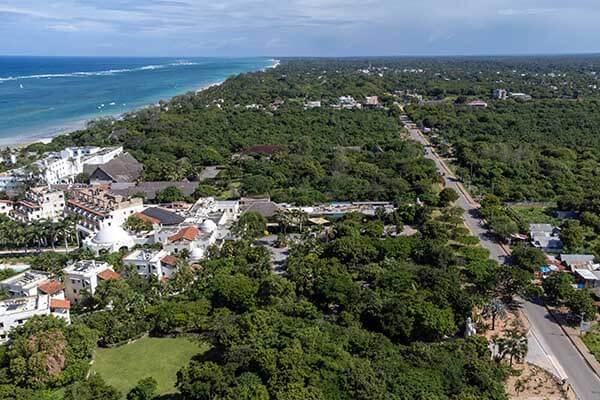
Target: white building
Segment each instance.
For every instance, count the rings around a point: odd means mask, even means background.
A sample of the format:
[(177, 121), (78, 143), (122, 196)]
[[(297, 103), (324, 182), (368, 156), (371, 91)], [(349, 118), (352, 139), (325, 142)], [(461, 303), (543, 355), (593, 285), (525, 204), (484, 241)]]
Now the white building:
[(492, 97), (495, 99), (500, 100), (506, 100), (508, 96), (507, 90), (503, 89), (494, 89), (492, 93)]
[(378, 96), (366, 96), (365, 101), (365, 106), (367, 107), (376, 108), (380, 106), (380, 104)]
[(0, 214), (3, 215), (7, 215), (11, 212), (13, 208), (14, 202), (10, 200), (0, 200)]
[(83, 188), (76, 188), (69, 191), (70, 198), (67, 202), (67, 214), (76, 214), (80, 217), (77, 228), (81, 232), (86, 236), (92, 235), (106, 227), (116, 226), (120, 227), (131, 215), (140, 212), (144, 209), (142, 198), (130, 198), (110, 193), (107, 189), (98, 187), (85, 187)]
[(47, 295), (34, 296), (24, 297), (0, 301), (0, 344), (4, 344), (8, 342), (8, 333), (15, 327), (22, 325), (29, 319), (35, 316), (51, 315), (65, 320), (70, 324), (70, 303), (68, 300), (54, 299)]
[(188, 252), (190, 260), (195, 261), (202, 259), (206, 256), (208, 249), (215, 243), (217, 238), (216, 231), (216, 225), (212, 220), (207, 220), (206, 224), (203, 223), (199, 228), (195, 226), (182, 226), (176, 230), (170, 229), (163, 229), (157, 233), (157, 242), (163, 243), (163, 248), (168, 252), (174, 254), (179, 254), (183, 252)]
[(41, 271), (30, 270), (20, 273), (4, 280), (0, 282), (0, 288), (8, 291), (9, 295), (12, 297), (23, 297), (36, 296), (38, 293), (38, 286), (50, 281), (51, 274)]
[(510, 93), (510, 96), (515, 99), (518, 100), (524, 101), (528, 101), (532, 99), (532, 96), (524, 93)]
[(65, 277), (65, 294), (68, 300), (76, 303), (82, 299), (82, 293), (86, 292), (93, 295), (100, 281), (105, 280), (119, 279), (120, 275), (116, 273), (108, 263), (91, 260), (81, 260), (63, 269)]
[(305, 109), (320, 108), (321, 106), (321, 101), (309, 101), (305, 103)]
[(127, 266), (131, 266), (135, 267), (138, 274), (146, 278), (153, 276), (160, 280), (165, 280), (173, 277), (177, 270), (177, 259), (163, 250), (136, 250), (123, 258), (123, 264)]
[(194, 222), (201, 222), (208, 218), (214, 219), (219, 226), (227, 223), (236, 221), (239, 217), (241, 213), (240, 206), (241, 208), (240, 201), (237, 200), (225, 201), (216, 200), (212, 197), (207, 197), (203, 198), (199, 198), (188, 213), (189, 217), (186, 221), (190, 222), (190, 218), (192, 218)]
[(124, 248), (129, 250), (135, 246), (135, 241), (133, 237), (118, 225), (113, 225), (111, 226), (105, 226), (92, 236), (86, 237), (83, 241), (83, 247), (92, 250), (95, 254), (99, 254), (102, 252), (106, 252), (110, 253), (117, 252)]
[(84, 147), (69, 147), (59, 152), (50, 153), (36, 163), (42, 174), (43, 181), (48, 184), (72, 183), (75, 177), (83, 172), (85, 165), (92, 164), (102, 164), (106, 163), (123, 152), (123, 147), (116, 147), (104, 148), (92, 146)]
[(362, 105), (355, 100), (352, 96), (342, 96), (338, 98), (339, 107), (346, 109), (361, 108), (362, 108)]
[(0, 191), (13, 191), (17, 189), (23, 182), (23, 178), (13, 170), (12, 171), (4, 172), (0, 173)]
[(24, 222), (31, 222), (43, 219), (47, 219), (55, 221), (64, 216), (65, 206), (65, 193), (59, 190), (48, 189), (47, 187), (30, 188), (26, 193), (26, 198), (15, 203), (10, 213), (11, 218)]

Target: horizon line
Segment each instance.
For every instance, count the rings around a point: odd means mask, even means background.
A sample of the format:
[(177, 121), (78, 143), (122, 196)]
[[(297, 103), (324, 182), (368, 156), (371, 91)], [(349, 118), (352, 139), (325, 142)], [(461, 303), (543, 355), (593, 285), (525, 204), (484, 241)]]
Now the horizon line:
[(135, 55), (131, 56), (125, 55), (87, 55), (65, 54), (56, 55), (32, 54), (0, 54), (0, 57), (65, 58), (69, 57), (88, 58), (176, 58), (266, 58), (289, 59), (301, 58), (306, 59), (357, 59), (380, 58), (446, 58), (451, 57), (464, 58), (487, 57), (485, 58), (498, 57), (554, 57), (585, 56), (600, 56), (600, 51), (590, 51), (588, 52), (560, 52), (504, 53), (453, 53), (449, 54), (439, 53), (427, 53), (421, 54), (417, 53), (378, 55), (333, 55), (329, 56), (315, 55), (204, 55)]

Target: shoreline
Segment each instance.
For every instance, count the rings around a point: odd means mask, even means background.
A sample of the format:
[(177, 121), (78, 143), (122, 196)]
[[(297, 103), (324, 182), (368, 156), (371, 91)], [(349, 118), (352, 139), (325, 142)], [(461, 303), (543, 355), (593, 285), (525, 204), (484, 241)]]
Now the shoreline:
[[(89, 122), (99, 118), (110, 118), (121, 119), (124, 114), (138, 111), (145, 108), (157, 106), (159, 103), (155, 102), (130, 109), (126, 111), (118, 113), (106, 115), (99, 115), (95, 117), (87, 117), (76, 120), (66, 121), (62, 124), (51, 129), (55, 129), (55, 132), (33, 133), (30, 135), (0, 139), (0, 148), (20, 149), (36, 143), (48, 144), (55, 138), (62, 135), (67, 135), (73, 132), (84, 129)], [(171, 101), (175, 97), (191, 92), (197, 94), (214, 87), (222, 85), (227, 79), (205, 84), (197, 89), (190, 89), (173, 95), (167, 98), (167, 101)], [(269, 69), (276, 68), (280, 65), (280, 61), (276, 59), (268, 59), (273, 64), (263, 68), (247, 72), (252, 72), (265, 71)], [(165, 100), (161, 98), (159, 101)]]

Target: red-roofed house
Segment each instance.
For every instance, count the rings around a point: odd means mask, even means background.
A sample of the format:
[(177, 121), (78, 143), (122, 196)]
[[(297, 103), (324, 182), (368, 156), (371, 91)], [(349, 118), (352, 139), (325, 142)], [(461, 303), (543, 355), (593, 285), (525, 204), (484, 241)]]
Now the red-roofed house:
[(71, 305), (69, 300), (53, 298), (50, 298), (49, 304), (51, 313), (55, 316), (59, 318), (65, 319), (66, 321), (70, 322), (70, 309)]
[(178, 231), (168, 231), (169, 233), (167, 237), (162, 233), (158, 236), (158, 240), (163, 243), (163, 249), (172, 254), (178, 254), (184, 251), (187, 251), (191, 260), (200, 260), (204, 257), (208, 248), (216, 242), (216, 231), (206, 228), (200, 229), (194, 226), (181, 227)]
[(175, 235), (169, 236), (168, 241), (171, 242), (188, 241), (188, 242), (196, 240), (200, 234), (200, 230), (198, 228), (191, 226), (181, 228)]
[(113, 280), (121, 279), (121, 277), (118, 273), (111, 269), (105, 269), (105, 270), (101, 272), (97, 275), (99, 279), (106, 281)]
[(38, 291), (42, 293), (47, 294), (53, 299), (64, 299), (64, 285), (60, 282), (54, 279), (53, 279), (39, 286), (38, 287)]

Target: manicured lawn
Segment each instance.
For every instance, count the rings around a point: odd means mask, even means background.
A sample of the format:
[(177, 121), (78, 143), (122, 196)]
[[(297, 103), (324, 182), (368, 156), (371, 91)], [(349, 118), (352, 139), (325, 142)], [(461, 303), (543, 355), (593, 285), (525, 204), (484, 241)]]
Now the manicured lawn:
[(141, 379), (151, 376), (158, 382), (158, 394), (166, 394), (175, 392), (176, 373), (182, 367), (187, 364), (194, 355), (205, 352), (209, 346), (198, 341), (182, 337), (178, 338), (157, 338), (145, 337), (133, 343), (110, 349), (98, 349), (95, 354), (92, 371), (100, 374), (108, 383), (116, 388), (125, 396), (130, 389)]

